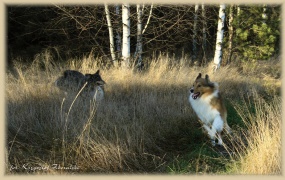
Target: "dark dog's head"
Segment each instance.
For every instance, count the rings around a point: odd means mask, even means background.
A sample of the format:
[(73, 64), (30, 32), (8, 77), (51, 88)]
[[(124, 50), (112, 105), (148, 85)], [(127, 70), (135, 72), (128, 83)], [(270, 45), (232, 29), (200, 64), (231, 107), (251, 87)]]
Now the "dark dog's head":
[(85, 74), (86, 80), (88, 83), (95, 86), (95, 85), (100, 86), (104, 86), (102, 85), (107, 84), (105, 82), (101, 77), (99, 73), (101, 72), (98, 70), (97, 71), (97, 72), (93, 74)]
[(193, 99), (196, 99), (200, 97), (204, 94), (208, 93), (212, 93), (213, 92), (215, 88), (215, 84), (211, 82), (208, 75), (205, 75), (205, 78), (202, 78), (202, 74), (200, 72), (196, 79), (194, 83), (192, 89), (191, 87), (190, 92), (191, 94)]

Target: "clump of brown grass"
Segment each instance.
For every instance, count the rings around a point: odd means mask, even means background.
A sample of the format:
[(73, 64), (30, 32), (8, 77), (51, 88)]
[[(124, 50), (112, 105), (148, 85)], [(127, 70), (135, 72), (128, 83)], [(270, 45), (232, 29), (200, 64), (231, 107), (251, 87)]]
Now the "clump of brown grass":
[(241, 131), (241, 135), (236, 137), (239, 144), (236, 144), (238, 150), (237, 154), (233, 156), (234, 162), (230, 165), (231, 173), (244, 174), (281, 174), (281, 105), (281, 98), (276, 96), (268, 102), (266, 101), (255, 92), (254, 93), (254, 97), (250, 99), (251, 103), (245, 102), (241, 105), (235, 105), (235, 106), (243, 121), (247, 128)]
[[(73, 173), (88, 173), (95, 172), (99, 173), (124, 172), (138, 173), (143, 172), (164, 172), (168, 161), (172, 156), (167, 154), (173, 150), (173, 145), (170, 149), (171, 144), (175, 144), (174, 147), (185, 146), (185, 139), (190, 138), (186, 143), (191, 143), (191, 137), (177, 136), (183, 128), (191, 133), (191, 128), (197, 128), (197, 120), (188, 103), (188, 91), (199, 72), (210, 74), (210, 79), (220, 83), (220, 87), (227, 99), (237, 100), (237, 94), (245, 94), (258, 85), (250, 82), (234, 68), (223, 68), (216, 74), (212, 74), (207, 68), (199, 67), (194, 69), (190, 67), (187, 61), (174, 62), (163, 57), (152, 61), (145, 72), (136, 72), (133, 67), (129, 69), (111, 68), (101, 68), (101, 76), (107, 83), (105, 87), (105, 99), (98, 106), (87, 100), (73, 99), (65, 99), (59, 91), (53, 85), (54, 80), (66, 69), (74, 69), (86, 73), (93, 73), (100, 68), (92, 56), (70, 61), (64, 65), (53, 63), (52, 57), (45, 54), (36, 58), (35, 62), (30, 66), (24, 66), (19, 63), (14, 65), (14, 71), (6, 72), (7, 134), (7, 145), (6, 152), (7, 160), (6, 173), (40, 173), (56, 174)], [(29, 167), (38, 167), (49, 166), (48, 170), (26, 170), (22, 165), (29, 165)], [(63, 167), (77, 166), (68, 170), (51, 168), (55, 163)]]

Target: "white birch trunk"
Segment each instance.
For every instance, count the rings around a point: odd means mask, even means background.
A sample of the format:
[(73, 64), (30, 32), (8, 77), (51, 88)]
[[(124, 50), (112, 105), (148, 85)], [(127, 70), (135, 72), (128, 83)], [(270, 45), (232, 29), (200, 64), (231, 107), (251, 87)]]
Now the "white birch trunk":
[(110, 49), (112, 59), (113, 63), (116, 66), (117, 65), (115, 51), (114, 40), (113, 29), (111, 21), (109, 9), (107, 4), (105, 4), (105, 10), (107, 22), (109, 33)]
[(238, 25), (240, 23), (240, 19), (241, 9), (240, 5), (236, 5), (237, 11), (236, 17), (237, 23)]
[(237, 5), (237, 16), (240, 16), (241, 8), (240, 10), (240, 5)]
[(138, 64), (137, 64), (140, 69), (142, 66), (142, 8), (140, 4), (137, 4), (137, 45), (136, 50), (137, 48), (136, 55), (138, 59)]
[(130, 67), (130, 17), (130, 8), (129, 4), (123, 4), (122, 7), (122, 14), (123, 32), (123, 36), (122, 53), (122, 64), (124, 68), (126, 68)]
[(197, 33), (197, 24), (198, 10), (199, 6), (197, 3), (195, 6), (194, 22), (193, 32), (193, 36), (192, 43), (193, 43), (192, 45), (193, 55), (192, 57), (194, 61), (196, 60), (197, 56), (197, 39), (196, 41)]
[(203, 2), (202, 6), (202, 10), (203, 26), (202, 31), (203, 37), (203, 41), (202, 46), (204, 54), (204, 58), (202, 59), (206, 59), (207, 57), (206, 58), (206, 53), (207, 39), (206, 40), (207, 36), (206, 31), (207, 26), (206, 15), (205, 6)]
[(143, 35), (150, 21), (151, 16), (152, 16), (153, 5), (152, 3), (150, 10), (147, 22), (145, 25), (144, 29), (143, 29), (142, 33)]
[[(121, 26), (118, 26), (116, 29), (116, 47), (117, 55), (118, 59), (120, 59), (122, 55), (122, 54), (121, 50), (122, 51), (121, 47), (122, 45), (121, 30)], [(118, 24), (118, 19), (120, 16), (120, 7), (117, 3), (115, 6), (116, 22), (117, 26), (119, 23)]]
[(221, 4), (220, 7), (219, 11), (218, 26), (217, 32), (216, 45), (214, 59), (214, 66), (213, 68), (214, 72), (218, 69), (219, 69), (222, 58), (222, 48), (223, 36), (224, 30), (225, 12), (225, 4)]

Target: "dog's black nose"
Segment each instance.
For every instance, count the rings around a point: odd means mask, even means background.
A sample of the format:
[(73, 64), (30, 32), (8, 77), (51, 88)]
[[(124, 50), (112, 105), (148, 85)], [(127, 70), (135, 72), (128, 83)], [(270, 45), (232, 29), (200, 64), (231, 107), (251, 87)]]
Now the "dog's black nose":
[(191, 87), (190, 92), (193, 93), (194, 91), (193, 87), (192, 89)]

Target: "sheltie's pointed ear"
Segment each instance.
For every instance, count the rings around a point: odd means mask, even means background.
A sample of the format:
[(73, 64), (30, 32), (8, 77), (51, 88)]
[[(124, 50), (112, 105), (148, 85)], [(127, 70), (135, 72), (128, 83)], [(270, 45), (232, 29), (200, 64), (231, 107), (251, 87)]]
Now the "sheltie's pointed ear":
[(207, 83), (210, 87), (214, 87), (215, 86), (214, 83), (210, 82), (209, 76), (206, 74), (205, 77), (205, 79)]
[(201, 78), (202, 74), (200, 72), (199, 74), (196, 79), (197, 79)]

